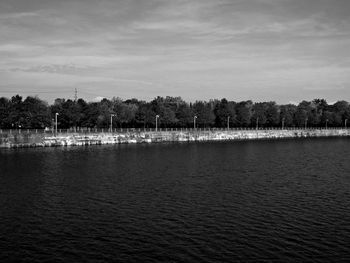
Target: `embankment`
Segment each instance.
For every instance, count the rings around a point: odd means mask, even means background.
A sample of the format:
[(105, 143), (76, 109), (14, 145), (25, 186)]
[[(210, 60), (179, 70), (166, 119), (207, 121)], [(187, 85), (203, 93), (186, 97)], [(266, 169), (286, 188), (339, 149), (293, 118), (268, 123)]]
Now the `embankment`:
[(20, 133), (0, 133), (0, 148), (36, 147), (61, 146), (95, 145), (112, 144), (139, 143), (174, 142), (216, 141), (235, 140), (248, 140), (267, 139), (290, 138), (321, 137), (327, 137), (350, 136), (350, 129), (291, 129), (247, 130), (241, 130), (233, 129), (231, 130), (198, 130), (156, 131), (135, 131), (129, 132), (97, 133), (58, 133), (56, 137), (51, 134), (26, 132)]

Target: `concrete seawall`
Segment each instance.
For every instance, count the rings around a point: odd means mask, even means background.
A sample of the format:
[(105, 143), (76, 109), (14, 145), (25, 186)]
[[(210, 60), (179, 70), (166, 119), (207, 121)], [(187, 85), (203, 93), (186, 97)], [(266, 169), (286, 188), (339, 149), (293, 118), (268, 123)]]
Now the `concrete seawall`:
[(139, 143), (174, 142), (216, 141), (235, 140), (279, 139), (277, 138), (329, 137), (350, 136), (350, 129), (307, 129), (275, 130), (216, 130), (164, 131), (160, 131), (156, 132), (152, 131), (136, 131), (120, 133), (60, 133), (55, 136), (51, 134), (39, 133), (0, 133), (0, 148), (36, 147), (61, 146), (95, 145), (112, 144)]

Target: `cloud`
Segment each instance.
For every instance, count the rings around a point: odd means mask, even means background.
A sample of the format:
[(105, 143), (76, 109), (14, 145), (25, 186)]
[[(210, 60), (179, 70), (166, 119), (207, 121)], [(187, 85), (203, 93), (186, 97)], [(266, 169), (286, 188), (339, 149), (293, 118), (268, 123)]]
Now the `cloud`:
[[(2, 83), (0, 90), (6, 85), (29, 91), (28, 85), (53, 90), (63, 86), (76, 87), (91, 93), (99, 87), (101, 94), (86, 94), (90, 96), (122, 94), (126, 97), (152, 97), (170, 94), (202, 99), (219, 96), (234, 96), (251, 99), (265, 97), (270, 99), (290, 101), (302, 96), (302, 91), (313, 92), (318, 87), (324, 91), (338, 82), (348, 86), (350, 62), (348, 47), (350, 43), (350, 19), (346, 11), (350, 9), (349, 1), (337, 0), (282, 1), (264, 0), (239, 1), (223, 0), (214, 1), (210, 0), (134, 1), (92, 1), (88, 0), (64, 1), (18, 1), (3, 0), (0, 4), (0, 72)], [(334, 89), (334, 93), (343, 96), (340, 89)], [(61, 89), (63, 96), (68, 92)]]
[(101, 102), (104, 98), (105, 100), (105, 97), (99, 96), (96, 97), (92, 99), (91, 98), (91, 102)]
[(0, 20), (13, 20), (26, 19), (39, 16), (38, 15), (38, 13), (34, 12), (20, 12), (16, 13), (10, 13), (0, 14)]

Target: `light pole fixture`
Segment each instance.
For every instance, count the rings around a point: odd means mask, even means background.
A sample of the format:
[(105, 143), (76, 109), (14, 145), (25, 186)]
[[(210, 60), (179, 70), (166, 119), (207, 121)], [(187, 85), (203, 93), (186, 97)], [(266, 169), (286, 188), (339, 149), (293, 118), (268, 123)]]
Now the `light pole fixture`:
[(258, 130), (259, 118), (258, 116), (256, 119), (256, 130)]
[(156, 120), (155, 118), (156, 122), (156, 131), (158, 131), (158, 121), (159, 115), (156, 115)]
[(282, 131), (284, 128), (285, 116), (284, 118), (283, 116), (282, 121)]
[(328, 119), (326, 119), (326, 130), (328, 127)]
[(227, 119), (227, 128), (229, 131), (229, 124), (230, 116), (228, 116)]
[(113, 125), (112, 127), (113, 123), (113, 117), (117, 115), (114, 114), (111, 114), (110, 117), (110, 132), (112, 133), (113, 129)]
[(345, 128), (347, 128), (347, 123), (348, 119), (345, 119)]
[(194, 116), (194, 129), (196, 129), (196, 122), (197, 116)]
[(58, 117), (59, 113), (56, 112), (55, 115), (55, 136), (57, 136), (58, 121)]
[(305, 130), (307, 127), (308, 117), (306, 117), (305, 120)]

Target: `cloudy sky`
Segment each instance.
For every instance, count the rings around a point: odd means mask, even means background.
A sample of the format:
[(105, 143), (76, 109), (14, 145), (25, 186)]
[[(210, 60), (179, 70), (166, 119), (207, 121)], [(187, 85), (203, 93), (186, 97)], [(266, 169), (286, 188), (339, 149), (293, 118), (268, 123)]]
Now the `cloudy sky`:
[(248, 99), (255, 101), (267, 101), (274, 100), (279, 103), (298, 102), (304, 99), (323, 98), (330, 102), (341, 99), (350, 100), (350, 0), (148, 0), (0, 0), (0, 96), (8, 97), (18, 93), (24, 96), (36, 95), (51, 102), (58, 97), (73, 98), (76, 87), (79, 97), (89, 100), (99, 96), (110, 98), (116, 96), (126, 99), (134, 97), (148, 100), (158, 96), (180, 96), (189, 102), (199, 99), (224, 98), (237, 101)]

